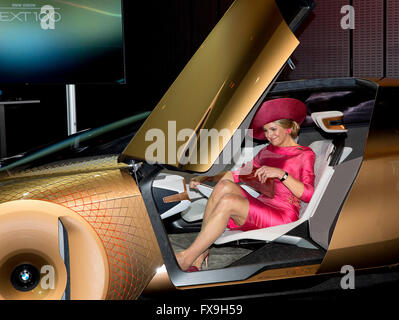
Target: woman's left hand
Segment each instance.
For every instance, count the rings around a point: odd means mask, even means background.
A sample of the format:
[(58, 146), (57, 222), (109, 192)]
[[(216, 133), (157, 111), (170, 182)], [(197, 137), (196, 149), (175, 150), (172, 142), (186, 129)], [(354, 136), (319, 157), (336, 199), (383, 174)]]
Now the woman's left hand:
[(263, 166), (256, 170), (254, 176), (258, 178), (260, 182), (264, 183), (269, 178), (275, 178), (280, 179), (284, 176), (285, 172), (285, 171), (281, 170), (283, 169), (272, 167), (267, 166)]

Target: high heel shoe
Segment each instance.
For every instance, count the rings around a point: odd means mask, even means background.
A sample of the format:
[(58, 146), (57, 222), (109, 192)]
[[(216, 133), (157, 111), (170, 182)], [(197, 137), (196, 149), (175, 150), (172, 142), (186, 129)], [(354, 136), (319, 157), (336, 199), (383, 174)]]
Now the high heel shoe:
[[(189, 267), (186, 271), (187, 272), (197, 272), (201, 270), (199, 267), (193, 265)], [(208, 249), (204, 258), (206, 268), (208, 268), (209, 253), (209, 249)]]
[(206, 268), (208, 269), (208, 267), (209, 253), (210, 251), (209, 248), (206, 254), (204, 259)]
[(191, 266), (185, 271), (188, 272), (197, 272), (201, 270), (197, 267), (195, 266)]

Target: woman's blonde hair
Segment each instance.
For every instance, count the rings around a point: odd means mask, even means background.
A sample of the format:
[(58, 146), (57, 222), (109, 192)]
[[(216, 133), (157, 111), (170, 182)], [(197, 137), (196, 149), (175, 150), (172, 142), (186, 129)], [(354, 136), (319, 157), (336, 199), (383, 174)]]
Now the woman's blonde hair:
[(278, 124), (285, 129), (291, 129), (291, 136), (294, 140), (295, 139), (298, 137), (300, 129), (300, 127), (298, 123), (290, 119), (280, 119), (280, 120), (273, 121)]

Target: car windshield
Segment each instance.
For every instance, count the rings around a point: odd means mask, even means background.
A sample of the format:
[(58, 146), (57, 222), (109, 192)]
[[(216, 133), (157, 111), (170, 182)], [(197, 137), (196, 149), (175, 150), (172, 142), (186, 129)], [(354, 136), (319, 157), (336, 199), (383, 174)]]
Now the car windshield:
[(17, 168), (20, 169), (26, 169), (52, 162), (67, 159), (71, 159), (81, 157), (97, 155), (114, 154), (120, 154), (140, 127), (143, 121), (147, 118), (150, 112), (146, 111), (94, 129), (88, 129), (75, 134), (64, 140), (60, 141), (13, 156), (14, 157), (0, 159), (0, 172)]

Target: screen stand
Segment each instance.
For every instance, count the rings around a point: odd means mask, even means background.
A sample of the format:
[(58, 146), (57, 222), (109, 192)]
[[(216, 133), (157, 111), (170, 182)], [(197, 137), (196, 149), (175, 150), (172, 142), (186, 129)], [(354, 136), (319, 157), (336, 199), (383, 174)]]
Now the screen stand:
[(75, 85), (73, 84), (69, 84), (67, 86), (66, 84), (66, 89), (67, 111), (67, 117), (68, 135), (76, 134), (77, 130), (76, 109), (76, 96)]

